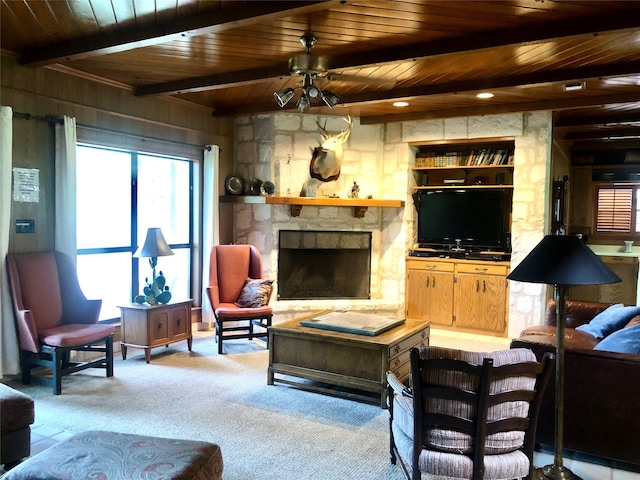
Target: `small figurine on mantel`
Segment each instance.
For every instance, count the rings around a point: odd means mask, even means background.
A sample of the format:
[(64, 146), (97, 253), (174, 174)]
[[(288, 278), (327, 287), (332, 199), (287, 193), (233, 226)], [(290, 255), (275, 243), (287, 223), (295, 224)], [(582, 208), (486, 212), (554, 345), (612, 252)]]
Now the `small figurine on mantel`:
[(359, 196), (360, 187), (358, 185), (356, 181), (354, 181), (352, 186), (348, 194), (348, 198), (355, 199), (357, 199)]

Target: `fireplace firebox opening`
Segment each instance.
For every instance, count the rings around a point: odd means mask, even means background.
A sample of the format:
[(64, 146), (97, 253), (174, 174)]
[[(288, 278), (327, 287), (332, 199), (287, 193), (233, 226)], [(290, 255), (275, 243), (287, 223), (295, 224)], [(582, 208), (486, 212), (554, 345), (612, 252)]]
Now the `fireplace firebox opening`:
[(303, 231), (281, 230), (279, 234), (278, 263), (278, 300), (311, 299), (370, 299), (371, 255), (372, 232), (332, 231)]

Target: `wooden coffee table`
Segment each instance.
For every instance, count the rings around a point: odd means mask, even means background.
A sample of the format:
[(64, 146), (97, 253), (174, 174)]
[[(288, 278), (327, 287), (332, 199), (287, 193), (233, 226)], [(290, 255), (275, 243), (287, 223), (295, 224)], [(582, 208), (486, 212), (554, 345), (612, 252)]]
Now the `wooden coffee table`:
[(382, 408), (387, 408), (386, 372), (391, 371), (403, 381), (409, 377), (409, 349), (429, 344), (429, 324), (421, 321), (407, 319), (404, 324), (374, 336), (361, 335), (301, 326), (299, 322), (325, 312), (316, 313), (271, 326), (269, 330), (269, 362), (267, 384), (272, 385), (276, 382), (287, 384), (308, 390), (342, 396), (348, 398), (379, 403)]

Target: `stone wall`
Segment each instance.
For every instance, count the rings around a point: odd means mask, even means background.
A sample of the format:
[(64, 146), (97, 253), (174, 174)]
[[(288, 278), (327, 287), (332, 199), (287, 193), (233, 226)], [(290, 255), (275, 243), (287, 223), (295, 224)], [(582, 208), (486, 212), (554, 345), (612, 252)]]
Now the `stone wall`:
[[(512, 220), (512, 266), (517, 264), (543, 236), (547, 226), (551, 117), (551, 113), (530, 113), (391, 123), (374, 125), (361, 125), (356, 117), (351, 135), (344, 146), (344, 158), (340, 177), (337, 181), (325, 183), (310, 180), (309, 169), (312, 148), (320, 143), (320, 130), (316, 121), (331, 133), (347, 128), (343, 118), (296, 114), (261, 115), (241, 117), (236, 120), (236, 173), (246, 179), (272, 180), (279, 195), (298, 196), (304, 184), (316, 190), (316, 196), (336, 195), (345, 198), (354, 181), (360, 186), (360, 197), (405, 199), (406, 208), (369, 208), (363, 218), (354, 218), (350, 207), (303, 207), (299, 217), (291, 217), (288, 205), (234, 205), (235, 227), (234, 242), (255, 244), (265, 259), (265, 276), (276, 279), (278, 233), (279, 229), (371, 231), (373, 236), (371, 300), (349, 301), (274, 301), (276, 319), (290, 318), (298, 312), (323, 308), (350, 309), (404, 316), (405, 260), (406, 251), (415, 243), (414, 212), (411, 195), (415, 182), (410, 169), (415, 156), (408, 142), (508, 136), (515, 138), (514, 179), (514, 200)], [(521, 329), (541, 322), (546, 294), (545, 286), (511, 282), (509, 299), (509, 337), (517, 336)]]

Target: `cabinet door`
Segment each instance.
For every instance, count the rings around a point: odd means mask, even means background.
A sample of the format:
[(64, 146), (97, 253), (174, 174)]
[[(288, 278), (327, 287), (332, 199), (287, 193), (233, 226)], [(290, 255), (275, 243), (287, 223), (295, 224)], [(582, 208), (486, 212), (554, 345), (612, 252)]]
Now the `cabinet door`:
[(429, 295), (428, 301), (429, 303), (427, 320), (432, 323), (442, 325), (452, 326), (453, 322), (453, 307), (454, 277), (452, 273), (432, 272), (428, 273)]
[(188, 335), (187, 314), (188, 310), (186, 306), (178, 306), (180, 307), (173, 308), (170, 313), (170, 317), (169, 326), (170, 326), (169, 333), (170, 338), (173, 340), (180, 338), (184, 338)]
[(621, 278), (622, 282), (612, 284), (596, 285), (588, 285), (572, 286), (568, 289), (567, 298), (573, 300), (587, 301), (609, 303), (622, 303), (626, 305), (636, 305), (638, 302), (637, 296), (638, 278), (638, 259), (634, 257), (610, 256), (602, 256), (601, 259), (609, 268)]
[(618, 275), (622, 282), (611, 284), (600, 285), (599, 290), (598, 301), (606, 303), (622, 303), (626, 305), (637, 305), (638, 259), (634, 257), (610, 256), (604, 256), (600, 258), (612, 271)]
[(148, 320), (149, 324), (148, 328), (149, 342), (150, 345), (159, 345), (169, 340), (169, 316), (170, 310), (166, 309), (156, 311), (148, 313)]
[(406, 293), (406, 317), (412, 319), (427, 320), (427, 299), (429, 295), (429, 291), (427, 287), (427, 280), (429, 273), (419, 269), (407, 268)]
[(456, 301), (454, 307), (456, 325), (465, 328), (498, 332), (503, 332), (505, 327), (506, 283), (505, 278), (500, 276), (460, 273), (457, 277), (455, 292)]
[(453, 321), (453, 273), (410, 268), (407, 271), (406, 314), (407, 318), (417, 319), (441, 325), (452, 325)]

